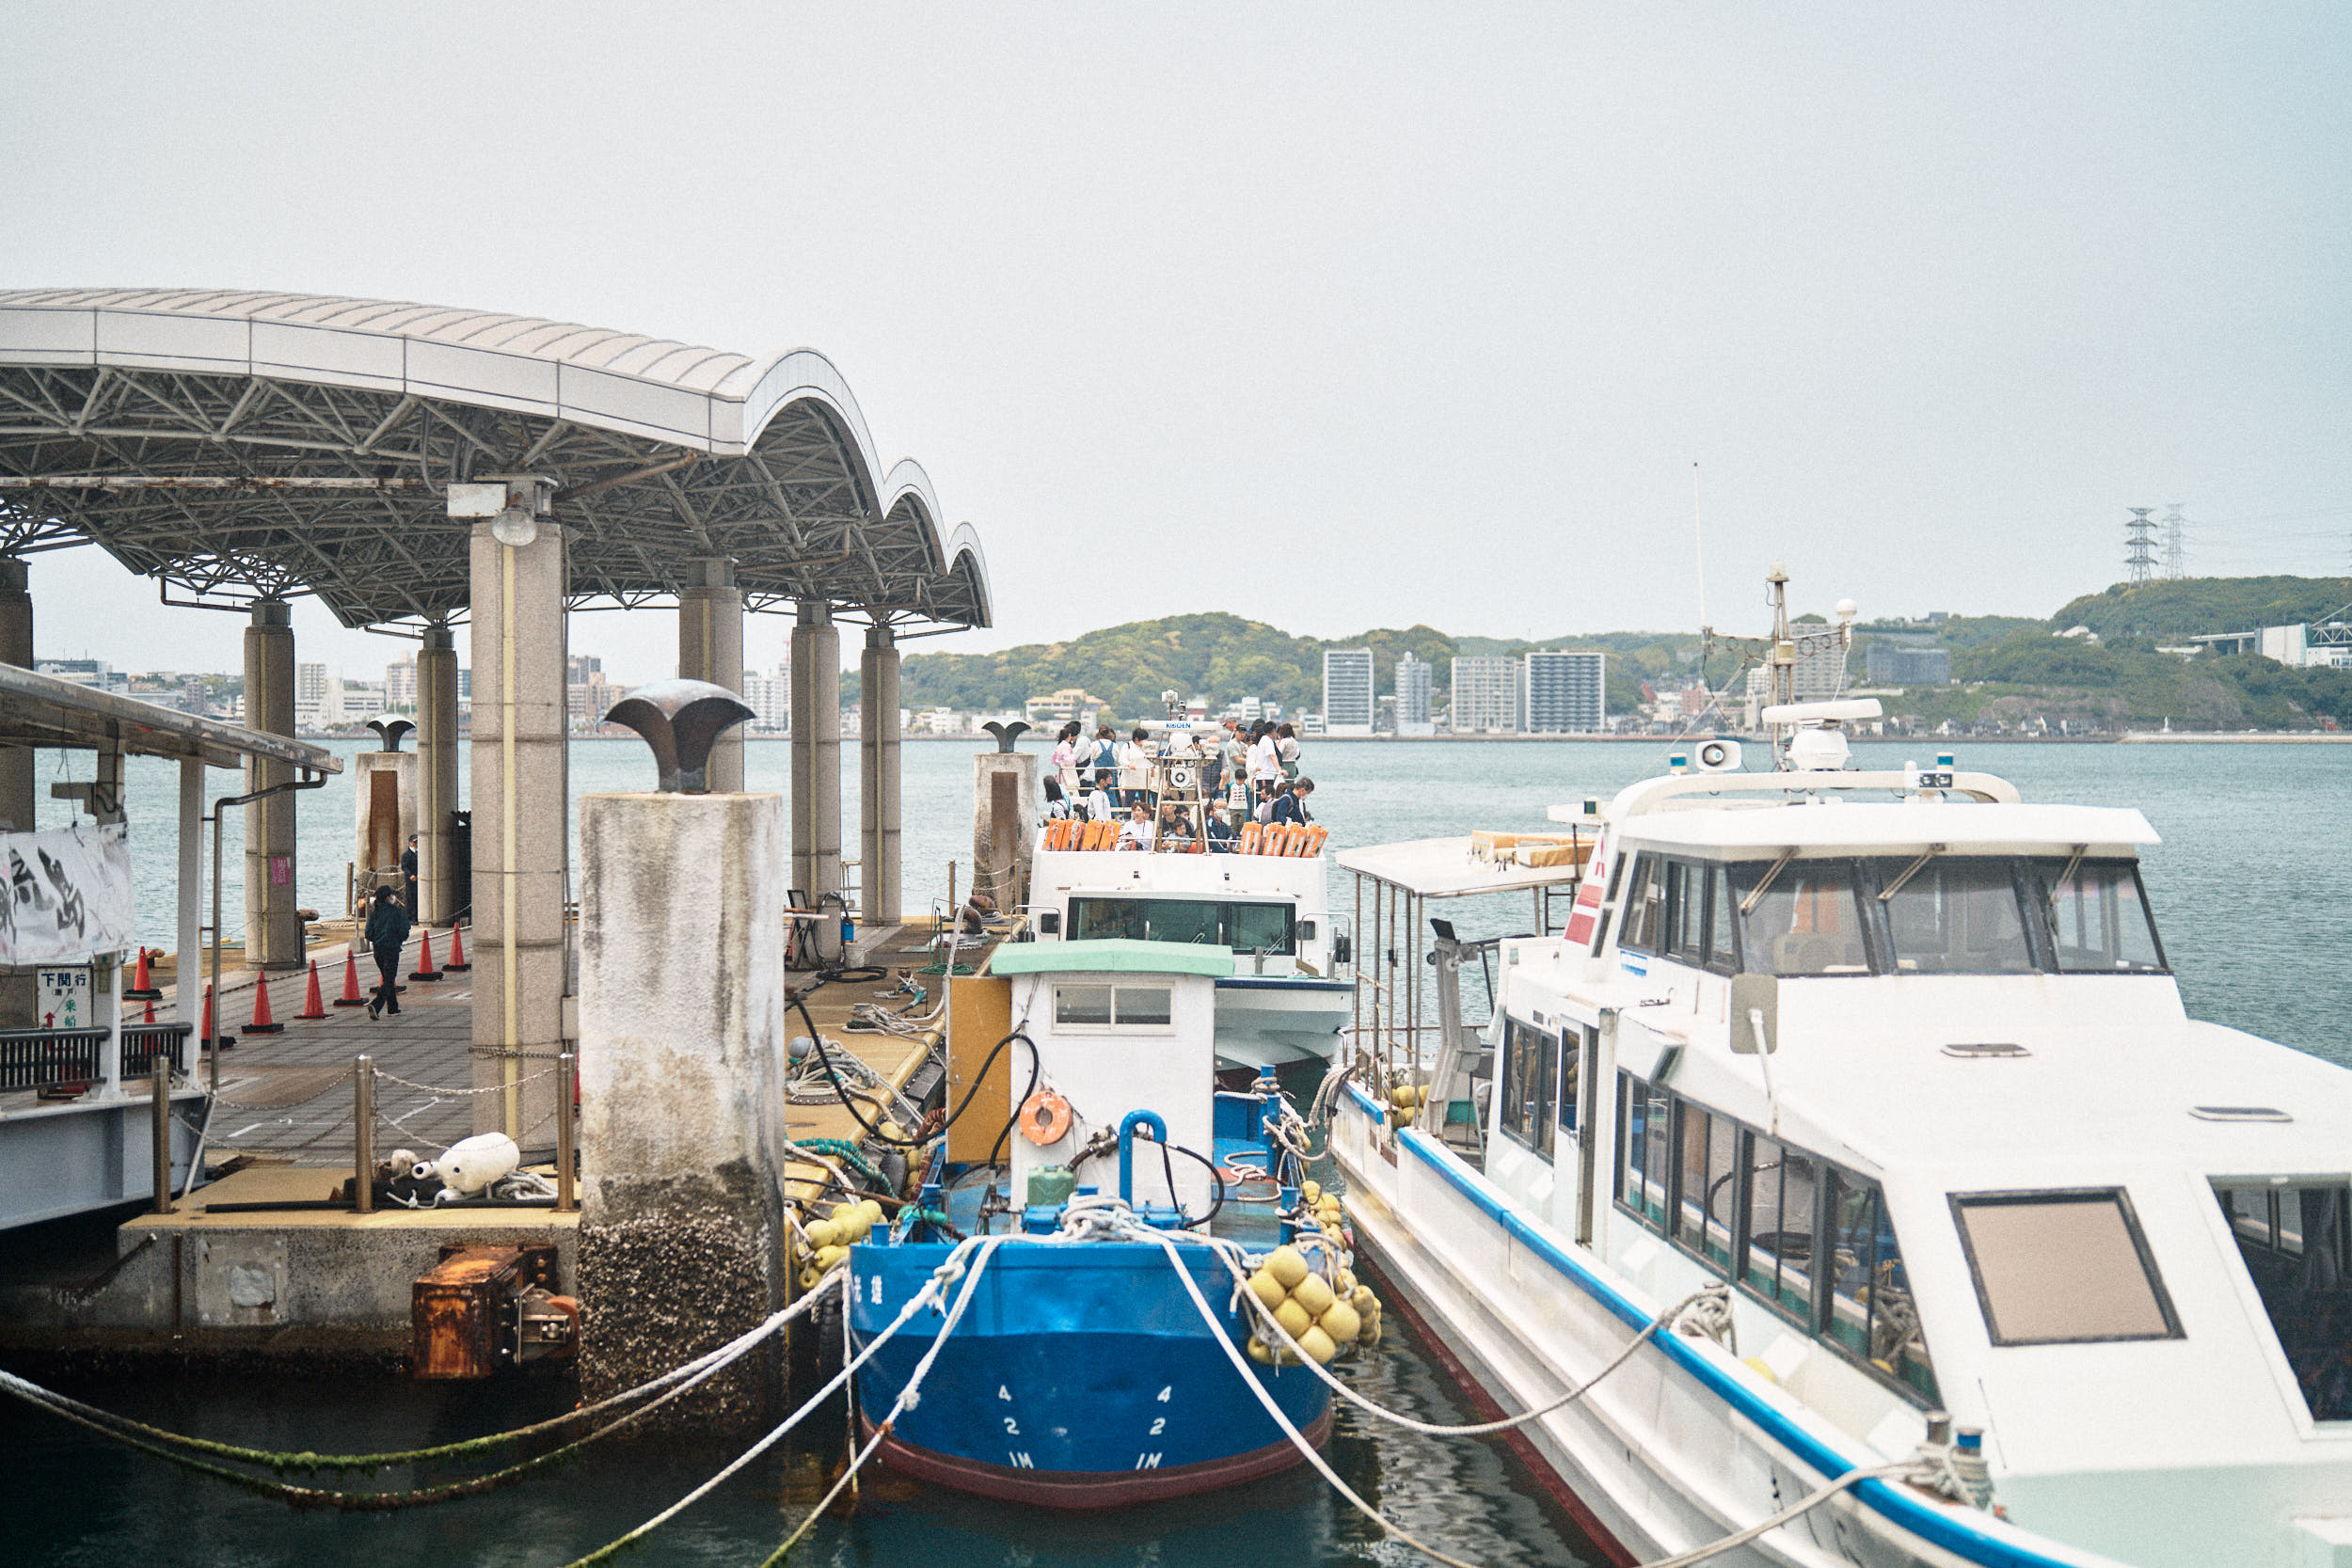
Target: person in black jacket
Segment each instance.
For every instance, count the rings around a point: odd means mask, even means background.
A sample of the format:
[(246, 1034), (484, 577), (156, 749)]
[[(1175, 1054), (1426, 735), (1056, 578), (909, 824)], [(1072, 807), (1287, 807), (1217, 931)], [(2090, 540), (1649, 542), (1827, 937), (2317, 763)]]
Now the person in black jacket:
[(395, 1016), (401, 1012), (396, 977), (405, 942), (411, 927), (410, 917), (389, 887), (376, 889), (365, 924), (363, 939), (372, 951), (379, 972), (380, 984), (367, 1006), (372, 1019), (381, 1017), (387, 1010)]
[(412, 922), (420, 918), (418, 835), (413, 832), (408, 836), (406, 848), (400, 858), (399, 864), (404, 881), (404, 895), (406, 912)]
[(1313, 820), (1305, 809), (1305, 799), (1314, 791), (1315, 786), (1311, 779), (1301, 777), (1295, 781), (1282, 784), (1273, 804), (1269, 819), (1274, 823), (1306, 824)]

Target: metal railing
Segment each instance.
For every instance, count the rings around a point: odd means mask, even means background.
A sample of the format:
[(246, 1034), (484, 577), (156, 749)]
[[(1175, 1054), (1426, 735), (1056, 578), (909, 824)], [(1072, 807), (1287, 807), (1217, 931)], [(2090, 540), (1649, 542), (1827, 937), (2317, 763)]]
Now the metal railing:
[[(105, 1077), (103, 1056), (111, 1032), (103, 1027), (74, 1030), (33, 1029), (0, 1030), (0, 1091), (34, 1089), (96, 1082)], [(151, 1075), (161, 1059), (177, 1073), (188, 1071), (188, 1047), (193, 1026), (176, 1023), (125, 1024), (121, 1031), (122, 1053), (119, 1074), (124, 1081)]]

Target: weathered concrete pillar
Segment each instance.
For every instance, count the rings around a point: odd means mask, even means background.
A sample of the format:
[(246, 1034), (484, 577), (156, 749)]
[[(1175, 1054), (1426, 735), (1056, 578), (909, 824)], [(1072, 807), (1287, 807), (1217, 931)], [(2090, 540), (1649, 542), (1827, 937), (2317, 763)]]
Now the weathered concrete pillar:
[[(0, 661), (30, 670), (35, 665), (34, 623), (27, 565), (23, 560), (0, 558)], [(37, 752), (30, 747), (0, 748), (0, 830), (29, 832), (36, 827)], [(37, 975), (33, 969), (0, 971), (0, 1027), (30, 1027), (36, 1022)]]
[(560, 1052), (565, 987), (566, 718), (564, 598), (567, 580), (565, 530), (542, 518), (529, 545), (501, 545), (486, 523), (474, 526), (470, 543), (473, 722), (471, 751), (474, 1085), (505, 1085), (507, 1093), (475, 1095), (475, 1132), (504, 1131), (529, 1149), (553, 1146), (553, 1076), (543, 1076)]
[[(582, 1386), (591, 1399), (634, 1385), (740, 1335), (784, 1304), (787, 1285), (779, 1187), (786, 1063), (782, 922), (783, 800), (774, 794), (594, 794), (581, 800), (580, 1070), (582, 1198), (578, 1280), (585, 1303)], [(755, 1354), (680, 1403), (675, 1418), (696, 1427), (765, 1422), (777, 1392), (777, 1356)]]
[(446, 624), (428, 625), (417, 662), (418, 698), (419, 862), (421, 900), (426, 923), (437, 927), (453, 924), (469, 891), (458, 885), (453, 877), (453, 836), (450, 818), (459, 802), (457, 665), (453, 635)]
[[(421, 755), (417, 752), (378, 751), (358, 752), (352, 758), (349, 773), (353, 784), (355, 805), (353, 857), (364, 896), (377, 886), (388, 886), (405, 897), (405, 883), (400, 863), (410, 833), (421, 832)], [(420, 874), (422, 844), (420, 837)]]
[(173, 1022), (199, 1027), (199, 1008), (203, 982), (201, 923), (206, 903), (205, 880), (207, 863), (204, 822), (209, 803), (206, 795), (206, 763), (196, 759), (182, 759), (179, 768), (174, 1004)]
[[(267, 971), (300, 968), (303, 957), (303, 929), (298, 914), (296, 866), (296, 796), (290, 791), (245, 807), (246, 962)], [(295, 734), (295, 649), (289, 604), (265, 598), (255, 603), (244, 637), (245, 727), (290, 737)], [(294, 771), (290, 764), (253, 758), (246, 763), (246, 793), (291, 782)]]
[[(681, 678), (707, 681), (740, 696), (743, 685), (743, 601), (734, 578), (733, 561), (716, 556), (689, 562), (697, 578), (679, 593), (677, 675)], [(727, 730), (710, 752), (707, 777), (710, 793), (738, 793), (743, 788), (743, 742), (740, 728)]]
[(971, 886), (989, 895), (1004, 913), (1025, 900), (1036, 836), (1043, 810), (1041, 776), (1041, 758), (1036, 752), (997, 752), (975, 754), (974, 866)]
[(824, 600), (802, 600), (790, 640), (791, 724), (790, 749), (792, 888), (804, 891), (812, 900), (841, 887), (839, 662), (838, 634)]
[(860, 707), (861, 921), (870, 927), (889, 927), (901, 919), (901, 741), (899, 714), (900, 656), (888, 626), (870, 626), (861, 658)]

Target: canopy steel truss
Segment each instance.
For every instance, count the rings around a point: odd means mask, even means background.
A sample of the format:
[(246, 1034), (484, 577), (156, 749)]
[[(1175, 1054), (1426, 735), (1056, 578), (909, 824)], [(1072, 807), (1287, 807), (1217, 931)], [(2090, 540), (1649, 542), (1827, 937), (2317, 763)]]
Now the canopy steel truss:
[(713, 451), (466, 397), (310, 382), (298, 378), (91, 363), (12, 363), (0, 347), (0, 555), (24, 554), (93, 540), (127, 567), (212, 606), (315, 594), (346, 626), (458, 618), (469, 599), (469, 525), (445, 515), (444, 487), (486, 476), (543, 475), (555, 483), (555, 519), (572, 529), (570, 602), (577, 608), (643, 606), (704, 579), (699, 561), (728, 557), (750, 609), (816, 599), (850, 615), (914, 627), (987, 625), (985, 569), (964, 529), (948, 545), (914, 487), (878, 496), (872, 469), (837, 409), (814, 397), (783, 403), (739, 452)]

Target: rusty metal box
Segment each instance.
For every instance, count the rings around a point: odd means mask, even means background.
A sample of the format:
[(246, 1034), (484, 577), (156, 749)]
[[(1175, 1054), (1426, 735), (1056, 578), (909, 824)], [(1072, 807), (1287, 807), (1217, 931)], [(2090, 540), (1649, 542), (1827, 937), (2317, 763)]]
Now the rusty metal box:
[(412, 1374), (421, 1379), (482, 1379), (515, 1366), (515, 1296), (534, 1285), (552, 1291), (557, 1285), (557, 1249), (551, 1245), (516, 1246), (445, 1245), (438, 1265), (414, 1282), (412, 1299)]

